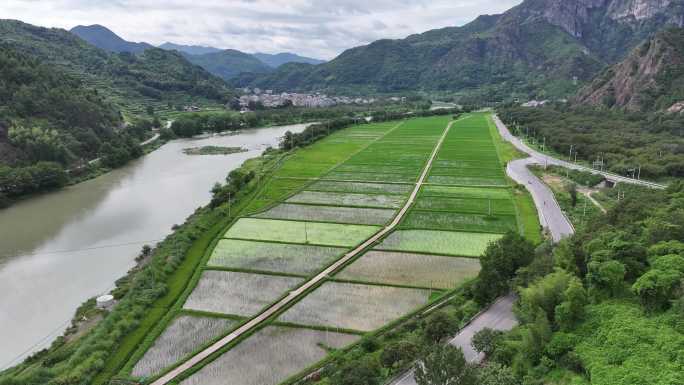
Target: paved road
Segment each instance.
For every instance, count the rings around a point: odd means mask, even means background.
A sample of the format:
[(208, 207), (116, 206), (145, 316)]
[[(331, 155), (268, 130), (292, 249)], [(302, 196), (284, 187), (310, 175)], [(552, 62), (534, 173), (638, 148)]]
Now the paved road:
[(574, 233), (574, 228), (561, 209), (549, 187), (538, 178), (529, 170), (528, 166), (536, 163), (532, 157), (529, 158), (514, 160), (507, 165), (507, 174), (518, 183), (525, 186), (532, 196), (536, 207), (541, 225), (549, 231), (553, 240), (557, 242), (564, 238)]
[(420, 189), (427, 177), (430, 168), (443, 142), (453, 123), (451, 121), (445, 129), (422, 172), (409, 198), (392, 222), (359, 246), (346, 254), (332, 265), (296, 289), (292, 291), (284, 298), (264, 311), (230, 334), (195, 355), (168, 373), (152, 383), (151, 385), (163, 385), (167, 384), (184, 372), (193, 367), (209, 356), (255, 328), (286, 307), (300, 299), (301, 295), (324, 280), (345, 264), (390, 232), (396, 227), (405, 215), (415, 200)]
[(604, 176), (606, 179), (616, 182), (634, 184), (659, 189), (663, 189), (667, 186), (647, 181), (634, 179), (608, 172), (596, 170), (590, 168), (555, 158), (533, 149), (524, 143), (518, 138), (513, 135), (498, 117), (494, 114), (494, 120), (501, 135), (506, 141), (510, 142), (521, 151), (528, 154), (534, 160), (536, 164), (545, 165), (543, 164), (561, 166), (566, 168), (588, 172)]
[[(467, 361), (473, 363), (478, 363), (483, 359), (483, 355), (475, 351), (471, 344), (473, 336), (479, 331), (486, 328), (505, 331), (510, 330), (518, 324), (517, 320), (512, 311), (513, 305), (515, 301), (515, 296), (511, 294), (498, 300), (485, 311), (479, 314), (454, 337), (447, 343), (461, 348)], [(411, 370), (391, 382), (387, 385), (417, 385), (414, 376), (413, 370)]]

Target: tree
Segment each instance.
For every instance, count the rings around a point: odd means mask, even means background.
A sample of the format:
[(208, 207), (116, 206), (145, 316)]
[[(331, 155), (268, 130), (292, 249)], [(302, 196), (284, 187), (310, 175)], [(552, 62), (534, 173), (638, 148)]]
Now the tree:
[(623, 288), (626, 271), (625, 266), (621, 263), (612, 259), (611, 261), (601, 262), (593, 261), (588, 264), (588, 269), (587, 280), (591, 294), (595, 296), (603, 292), (611, 295), (615, 295)]
[(496, 349), (497, 345), (501, 340), (503, 336), (503, 332), (498, 330), (494, 330), (489, 328), (484, 328), (478, 332), (474, 335), (472, 341), (472, 345), (477, 352), (485, 354), (488, 357), (492, 355)]
[(636, 295), (640, 298), (642, 305), (651, 311), (655, 311), (665, 309), (669, 306), (670, 300), (674, 299), (676, 291), (681, 285), (682, 273), (676, 270), (671, 270), (665, 271), (658, 269), (651, 269), (643, 275), (633, 284), (632, 289)]
[(568, 286), (563, 295), (565, 300), (555, 308), (555, 320), (556, 322), (562, 330), (567, 330), (575, 326), (575, 324), (583, 318), (585, 306), (588, 301), (587, 294), (581, 282), (577, 279), (574, 279), (569, 282)]
[(380, 384), (380, 368), (376, 361), (368, 359), (363, 360), (356, 360), (345, 363), (334, 376), (335, 384), (344, 385), (376, 385)]
[(451, 335), (455, 328), (455, 321), (446, 313), (442, 311), (438, 311), (429, 316), (425, 322), (424, 330), (423, 330), (425, 339), (429, 342), (436, 343), (440, 342), (443, 339)]
[(500, 295), (506, 293), (509, 289), (509, 280), (514, 277), (517, 270), (521, 267), (528, 265), (532, 260), (534, 256), (534, 245), (517, 233), (510, 231), (503, 236), (503, 237), (489, 245), (480, 260), (481, 268), (475, 288), (475, 300), (481, 304), (485, 304)]
[(517, 385), (521, 383), (509, 367), (496, 363), (489, 363), (478, 371), (478, 385)]
[(394, 367), (396, 365), (400, 366), (414, 360), (418, 353), (418, 347), (413, 343), (409, 341), (399, 341), (390, 343), (384, 348), (380, 356), (380, 361), (383, 367), (390, 368)]
[(447, 344), (434, 344), (428, 351), (422, 361), (418, 362), (415, 366), (415, 379), (418, 385), (476, 385), (477, 379), (475, 367), (466, 362), (465, 358), (461, 349)]

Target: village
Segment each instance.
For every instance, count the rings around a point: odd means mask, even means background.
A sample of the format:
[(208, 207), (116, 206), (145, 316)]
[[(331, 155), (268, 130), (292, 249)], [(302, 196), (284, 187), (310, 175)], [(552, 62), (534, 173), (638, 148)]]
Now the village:
[[(242, 88), (243, 94), (239, 99), (241, 110), (245, 111), (253, 109), (255, 105), (259, 104), (265, 108), (275, 108), (287, 106), (304, 107), (314, 108), (319, 107), (328, 107), (338, 105), (350, 104), (365, 105), (374, 103), (378, 99), (372, 98), (337, 96), (330, 96), (320, 93), (291, 93), (287, 92), (279, 93), (275, 93), (271, 90), (262, 90), (258, 88)], [(396, 101), (401, 101), (403, 98), (395, 97)]]

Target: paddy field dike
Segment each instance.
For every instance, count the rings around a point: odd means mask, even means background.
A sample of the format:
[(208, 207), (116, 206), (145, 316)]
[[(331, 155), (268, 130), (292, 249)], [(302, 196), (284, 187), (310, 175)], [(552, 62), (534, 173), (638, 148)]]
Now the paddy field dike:
[[(536, 213), (521, 209), (508, 179), (489, 115), (476, 113), (463, 116), (452, 122), (451, 116), (419, 118), (349, 127), (291, 154), (263, 184), (258, 194), (207, 251), (203, 265), (166, 324), (159, 325), (131, 358), (121, 374), (149, 383), (264, 311), (386, 227), (397, 217), (414, 190), (419, 189), (414, 201), (394, 229), (305, 293), (300, 299), (245, 336), (173, 381), (185, 385), (206, 384), (276, 385), (309, 368), (336, 349), (342, 349), (392, 321), (427, 306), (479, 273), (479, 257), (490, 243), (509, 231), (527, 233)], [(426, 175), (423, 185), (416, 185), (424, 171)]]

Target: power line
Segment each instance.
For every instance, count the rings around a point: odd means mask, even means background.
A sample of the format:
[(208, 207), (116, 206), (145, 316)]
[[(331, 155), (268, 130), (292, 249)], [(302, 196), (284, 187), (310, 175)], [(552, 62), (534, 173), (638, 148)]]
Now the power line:
[(129, 246), (139, 244), (145, 244), (149, 243), (162, 241), (164, 239), (153, 239), (155, 240), (139, 241), (123, 243), (106, 245), (77, 249), (59, 250), (43, 252), (35, 253), (31, 253), (19, 255), (9, 254), (3, 255), (2, 258), (12, 258), (34, 256), (42, 255), (46, 255), (77, 252), (101, 249), (121, 247), (125, 246)]

